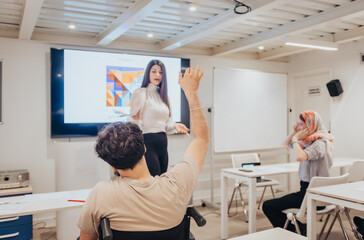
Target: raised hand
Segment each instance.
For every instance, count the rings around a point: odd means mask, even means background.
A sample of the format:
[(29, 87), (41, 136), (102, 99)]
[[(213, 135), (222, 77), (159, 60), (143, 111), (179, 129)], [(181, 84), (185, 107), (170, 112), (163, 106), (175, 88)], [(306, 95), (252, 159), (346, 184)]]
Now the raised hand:
[(294, 135), (293, 139), (296, 139), (298, 141), (303, 139), (307, 137), (308, 135), (308, 129), (304, 129), (304, 130), (299, 131)]
[(180, 85), (186, 94), (189, 93), (197, 93), (199, 86), (201, 77), (203, 76), (203, 70), (198, 67), (200, 66), (197, 66), (195, 71), (193, 67), (187, 68), (185, 72), (183, 77), (182, 78), (182, 73), (180, 73), (179, 82)]
[(297, 133), (300, 129), (299, 123), (297, 122), (293, 127), (294, 133)]

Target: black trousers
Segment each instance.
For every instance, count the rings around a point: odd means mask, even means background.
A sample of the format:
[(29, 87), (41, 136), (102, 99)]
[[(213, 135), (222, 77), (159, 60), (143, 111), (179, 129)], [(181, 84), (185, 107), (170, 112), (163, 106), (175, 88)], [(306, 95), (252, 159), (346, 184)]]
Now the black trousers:
[[(266, 215), (273, 226), (283, 228), (286, 221), (286, 214), (281, 211), (292, 208), (300, 208), (302, 202), (306, 193), (306, 190), (309, 184), (310, 183), (301, 181), (300, 184), (300, 191), (298, 192), (286, 195), (280, 198), (270, 200), (263, 202), (263, 211), (265, 215)], [(289, 224), (287, 230), (294, 231), (296, 230), (293, 224)]]
[(157, 133), (153, 133), (143, 134), (145, 146), (146, 146), (146, 151), (145, 156), (148, 168), (152, 176), (160, 175), (163, 173), (167, 171), (168, 163), (167, 140), (167, 136), (165, 132), (161, 132)]

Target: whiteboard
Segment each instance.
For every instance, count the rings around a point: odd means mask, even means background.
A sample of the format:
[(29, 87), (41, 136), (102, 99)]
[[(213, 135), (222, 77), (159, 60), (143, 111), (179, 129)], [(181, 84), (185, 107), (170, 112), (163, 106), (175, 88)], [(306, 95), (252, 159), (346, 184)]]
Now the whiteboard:
[(250, 70), (236, 69), (215, 69), (213, 74), (214, 78), (213, 107), (213, 146), (215, 152), (231, 152), (240, 151), (269, 149), (282, 147), (282, 144), (287, 135), (287, 74), (277, 73), (269, 73)]

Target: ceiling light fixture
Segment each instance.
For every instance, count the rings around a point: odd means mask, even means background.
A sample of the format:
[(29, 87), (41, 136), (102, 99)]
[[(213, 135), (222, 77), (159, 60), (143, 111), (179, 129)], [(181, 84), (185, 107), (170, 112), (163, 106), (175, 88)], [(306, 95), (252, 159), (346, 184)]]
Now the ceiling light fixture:
[(334, 51), (338, 50), (338, 44), (333, 42), (322, 41), (299, 38), (296, 38), (286, 37), (284, 41), (285, 41), (285, 45), (295, 46), (311, 48), (325, 50)]
[(196, 4), (194, 3), (192, 2), (194, 1), (187, 1), (186, 4), (187, 2), (189, 11), (192, 11), (193, 12), (197, 10)]
[(147, 34), (148, 39), (149, 38), (153, 38), (154, 36), (154, 34), (150, 32)]
[(258, 49), (260, 50), (264, 50), (264, 46), (259, 46)]
[(68, 25), (69, 29), (75, 29), (76, 27), (74, 23), (71, 23)]

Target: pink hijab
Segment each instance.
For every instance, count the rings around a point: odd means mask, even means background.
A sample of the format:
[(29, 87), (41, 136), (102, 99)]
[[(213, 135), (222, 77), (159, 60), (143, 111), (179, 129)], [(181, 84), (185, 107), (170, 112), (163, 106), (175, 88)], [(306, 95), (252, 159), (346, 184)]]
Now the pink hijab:
[(313, 111), (305, 111), (300, 114), (300, 119), (306, 123), (308, 130), (308, 136), (299, 143), (302, 149), (303, 149), (309, 146), (313, 142), (317, 140), (317, 139), (321, 139), (325, 140), (328, 147), (329, 153), (331, 152), (332, 144), (334, 138), (327, 130), (323, 124), (320, 116), (317, 112)]

